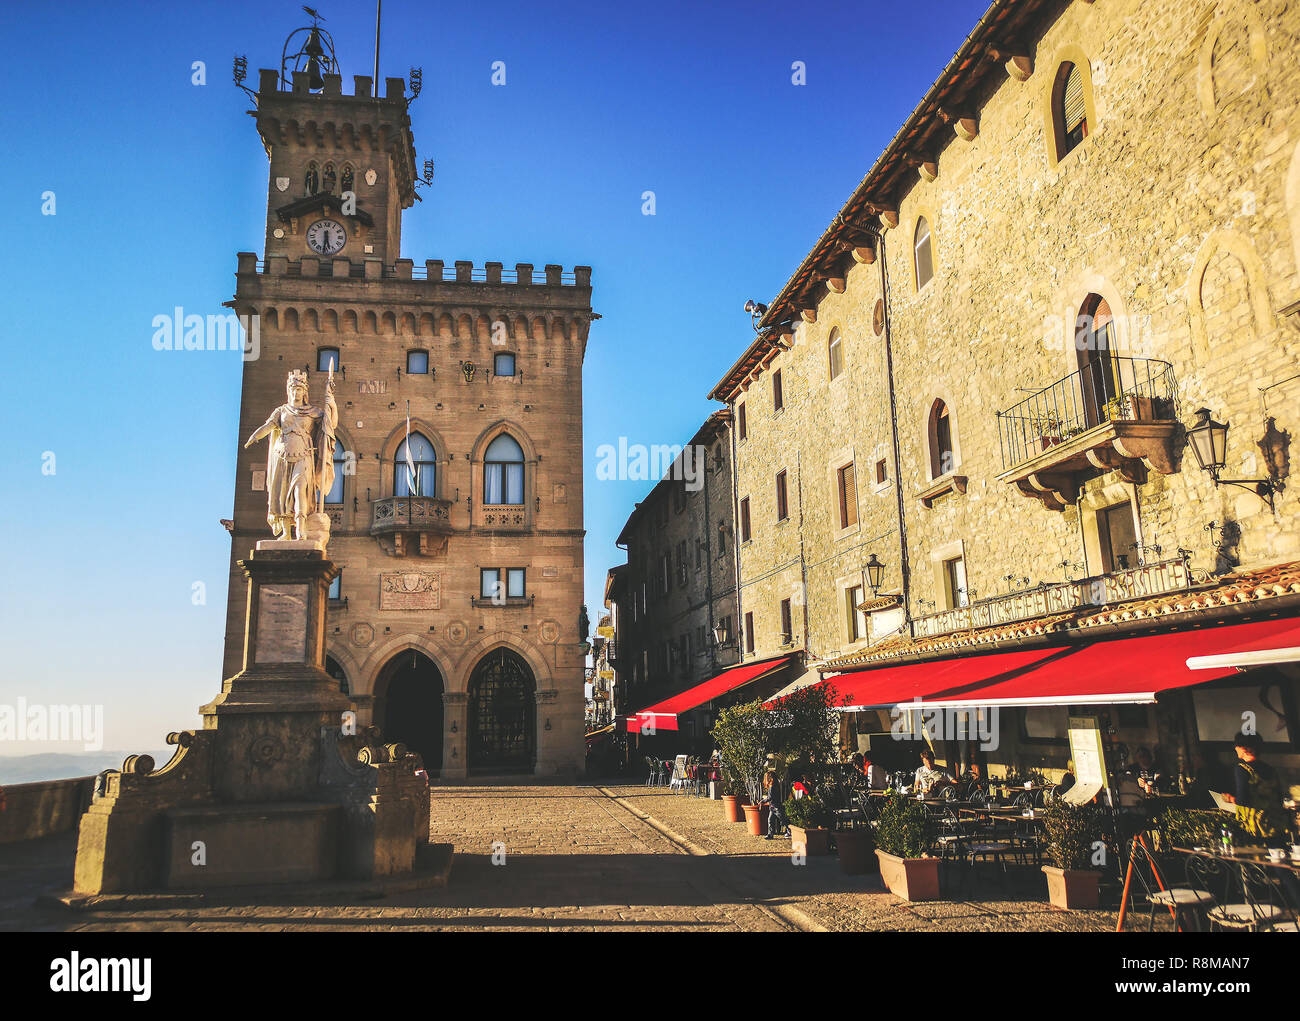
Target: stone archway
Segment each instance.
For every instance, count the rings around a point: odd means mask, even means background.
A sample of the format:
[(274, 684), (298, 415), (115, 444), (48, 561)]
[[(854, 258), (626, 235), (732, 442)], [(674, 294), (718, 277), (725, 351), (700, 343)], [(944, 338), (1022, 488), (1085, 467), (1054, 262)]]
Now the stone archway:
[(505, 647), (498, 647), (486, 653), (473, 670), (467, 688), (467, 764), (471, 773), (531, 773), (535, 767), (537, 751), (536, 718), (536, 682), (532, 669), (519, 654)]
[(436, 776), (441, 769), (443, 757), (443, 699), (444, 685), (442, 675), (435, 663), (419, 650), (407, 648), (393, 655), (381, 670), (376, 681), (373, 719), (380, 726), (384, 743), (401, 742), (410, 750), (419, 753), (430, 776)]

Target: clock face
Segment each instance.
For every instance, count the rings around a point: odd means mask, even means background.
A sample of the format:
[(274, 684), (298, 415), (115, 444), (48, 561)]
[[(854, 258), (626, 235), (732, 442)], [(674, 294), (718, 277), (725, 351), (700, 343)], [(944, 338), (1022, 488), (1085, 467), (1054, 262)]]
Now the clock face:
[(324, 255), (332, 255), (337, 253), (344, 247), (346, 240), (346, 233), (344, 227), (335, 221), (327, 219), (315, 221), (307, 230), (306, 237), (309, 248), (316, 253)]

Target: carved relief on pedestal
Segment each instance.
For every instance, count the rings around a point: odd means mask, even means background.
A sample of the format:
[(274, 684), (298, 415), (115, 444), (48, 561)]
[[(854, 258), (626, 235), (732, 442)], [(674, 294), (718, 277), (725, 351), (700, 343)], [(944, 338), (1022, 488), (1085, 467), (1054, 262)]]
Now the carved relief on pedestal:
[(353, 644), (360, 647), (365, 647), (371, 644), (374, 638), (374, 629), (370, 624), (364, 623), (358, 623), (351, 628), (350, 639)]
[(560, 629), (558, 623), (552, 620), (542, 621), (539, 631), (541, 641), (547, 644), (554, 644), (559, 640), (560, 634)]
[(468, 626), (462, 621), (454, 621), (448, 625), (446, 633), (447, 641), (454, 645), (461, 645), (466, 641), (468, 634)]

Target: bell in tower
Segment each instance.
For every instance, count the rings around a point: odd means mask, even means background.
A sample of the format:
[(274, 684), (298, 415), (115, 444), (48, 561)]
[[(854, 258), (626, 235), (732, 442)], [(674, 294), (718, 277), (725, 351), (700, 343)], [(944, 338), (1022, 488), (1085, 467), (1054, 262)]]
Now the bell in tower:
[(325, 74), (339, 74), (332, 35), (319, 24), (325, 19), (314, 9), (305, 5), (303, 9), (312, 19), (312, 24), (295, 29), (287, 38), (282, 52), (281, 77), (285, 84), (291, 83), (293, 73), (305, 70), (308, 76), (308, 86), (311, 91), (318, 92), (323, 88)]

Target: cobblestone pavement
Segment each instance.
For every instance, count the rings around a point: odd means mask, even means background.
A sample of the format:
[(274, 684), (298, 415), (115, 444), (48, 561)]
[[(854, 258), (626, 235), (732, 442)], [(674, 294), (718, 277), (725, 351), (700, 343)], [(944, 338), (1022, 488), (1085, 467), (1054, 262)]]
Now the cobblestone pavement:
[(988, 889), (994, 898), (907, 905), (878, 888), (878, 880), (841, 874), (834, 856), (793, 863), (787, 839), (768, 841), (746, 834), (744, 826), (723, 822), (721, 803), (655, 789), (597, 784), (577, 786), (439, 786), (433, 793), (431, 825), (433, 839), (455, 844), (456, 855), (449, 885), (356, 903), (329, 902), (219, 906), (80, 914), (34, 904), (37, 894), (70, 885), (73, 841), (66, 837), (0, 848), (0, 929), (19, 930), (402, 930), (606, 931), (611, 930), (768, 931), (793, 930), (1113, 930), (1114, 911), (1058, 913), (1047, 907), (1042, 873), (994, 883), (991, 876), (970, 883), (971, 897)]

